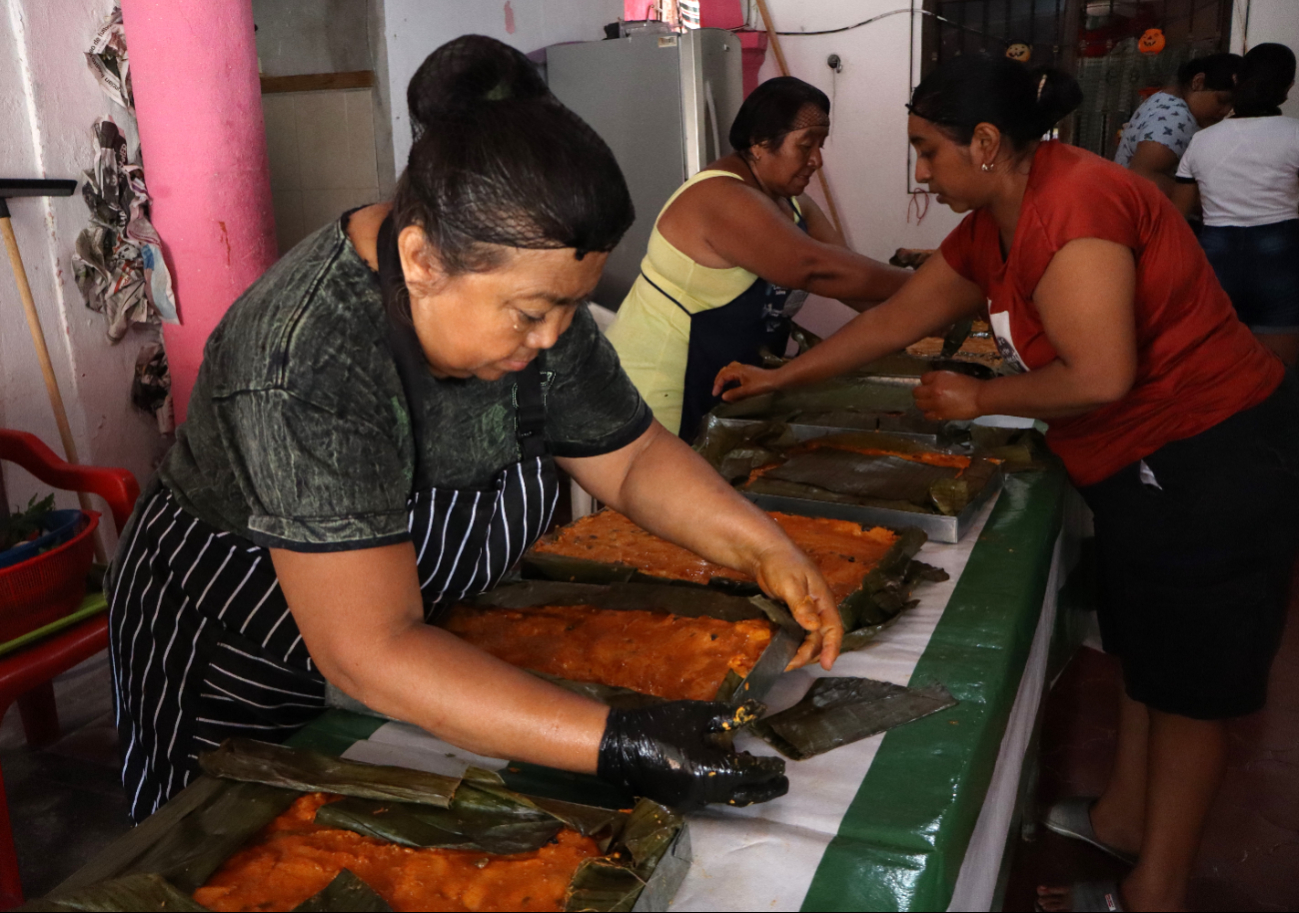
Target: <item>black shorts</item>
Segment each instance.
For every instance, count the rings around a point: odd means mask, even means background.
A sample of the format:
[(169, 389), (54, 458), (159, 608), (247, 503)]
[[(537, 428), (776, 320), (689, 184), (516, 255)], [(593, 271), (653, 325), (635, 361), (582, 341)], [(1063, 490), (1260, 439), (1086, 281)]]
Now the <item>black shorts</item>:
[(1279, 389), (1266, 400), (1189, 439), (1174, 442), (1081, 492), (1095, 515), (1100, 600), (1099, 615), (1104, 650), (1120, 657), (1128, 696), (1157, 710), (1199, 719), (1222, 719), (1250, 713), (1264, 706), (1269, 670), (1283, 631), (1296, 552), (1299, 547), (1299, 377), (1289, 370)]

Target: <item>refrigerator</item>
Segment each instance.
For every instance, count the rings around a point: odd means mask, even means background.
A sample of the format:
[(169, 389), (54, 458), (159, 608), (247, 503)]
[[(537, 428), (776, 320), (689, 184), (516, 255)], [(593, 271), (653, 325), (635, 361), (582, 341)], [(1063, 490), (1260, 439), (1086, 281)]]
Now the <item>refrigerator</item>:
[(586, 121), (610, 146), (626, 179), (636, 211), (636, 221), (612, 253), (593, 300), (616, 310), (637, 277), (655, 219), (668, 198), (685, 180), (731, 149), (726, 136), (743, 100), (740, 39), (727, 30), (705, 28), (674, 32), (644, 28), (623, 28), (619, 37), (598, 41), (556, 45), (546, 48), (545, 63), (548, 83), (557, 98)]

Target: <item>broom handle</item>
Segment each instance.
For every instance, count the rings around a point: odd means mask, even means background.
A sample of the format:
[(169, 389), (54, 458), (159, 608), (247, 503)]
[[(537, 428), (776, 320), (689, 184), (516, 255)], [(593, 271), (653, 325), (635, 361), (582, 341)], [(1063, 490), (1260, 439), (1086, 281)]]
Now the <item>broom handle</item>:
[[(756, 0), (763, 21), (765, 30), (769, 36), (781, 74), (785, 76), (790, 75), (779, 37), (773, 25), (765, 0)], [(817, 170), (817, 176), (826, 201), (832, 223), (842, 237), (843, 231), (835, 202), (830, 190), (823, 163), (823, 167)]]
[[(3, 236), (29, 328), (40, 364), (68, 463), (78, 464), (79, 460), (64, 405), (53, 368), (45, 338), (10, 218), (7, 211), (0, 218), (0, 232)], [(107, 564), (106, 554), (97, 534), (94, 541), (97, 560), (102, 564)], [(76, 492), (82, 511), (92, 510), (89, 499), (85, 492)]]

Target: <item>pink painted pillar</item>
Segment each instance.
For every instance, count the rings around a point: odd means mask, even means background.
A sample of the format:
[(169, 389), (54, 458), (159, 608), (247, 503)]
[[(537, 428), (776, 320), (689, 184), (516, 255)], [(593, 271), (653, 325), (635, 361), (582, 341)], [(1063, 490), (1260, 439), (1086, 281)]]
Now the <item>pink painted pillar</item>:
[(147, 185), (153, 198), (152, 219), (161, 236), (172, 270), (181, 325), (163, 325), (177, 421), (183, 421), (202, 355), (204, 343), (231, 303), (276, 260), (277, 254), (251, 0), (121, 0)]

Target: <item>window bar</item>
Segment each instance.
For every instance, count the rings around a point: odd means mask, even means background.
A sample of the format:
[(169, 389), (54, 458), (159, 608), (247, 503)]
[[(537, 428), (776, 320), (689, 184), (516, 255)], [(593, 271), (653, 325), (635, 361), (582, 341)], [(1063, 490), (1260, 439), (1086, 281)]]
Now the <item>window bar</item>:
[[(1037, 0), (1030, 0), (1030, 23), (1028, 39), (1031, 48), (1036, 46), (1037, 10)], [(1050, 62), (1054, 65), (1054, 61)]]
[(958, 8), (962, 11), (959, 19), (959, 23), (962, 27), (958, 29), (959, 35), (958, 34), (959, 55), (964, 55), (966, 51), (966, 41), (968, 33), (965, 27), (968, 19), (968, 3), (961, 3)]

